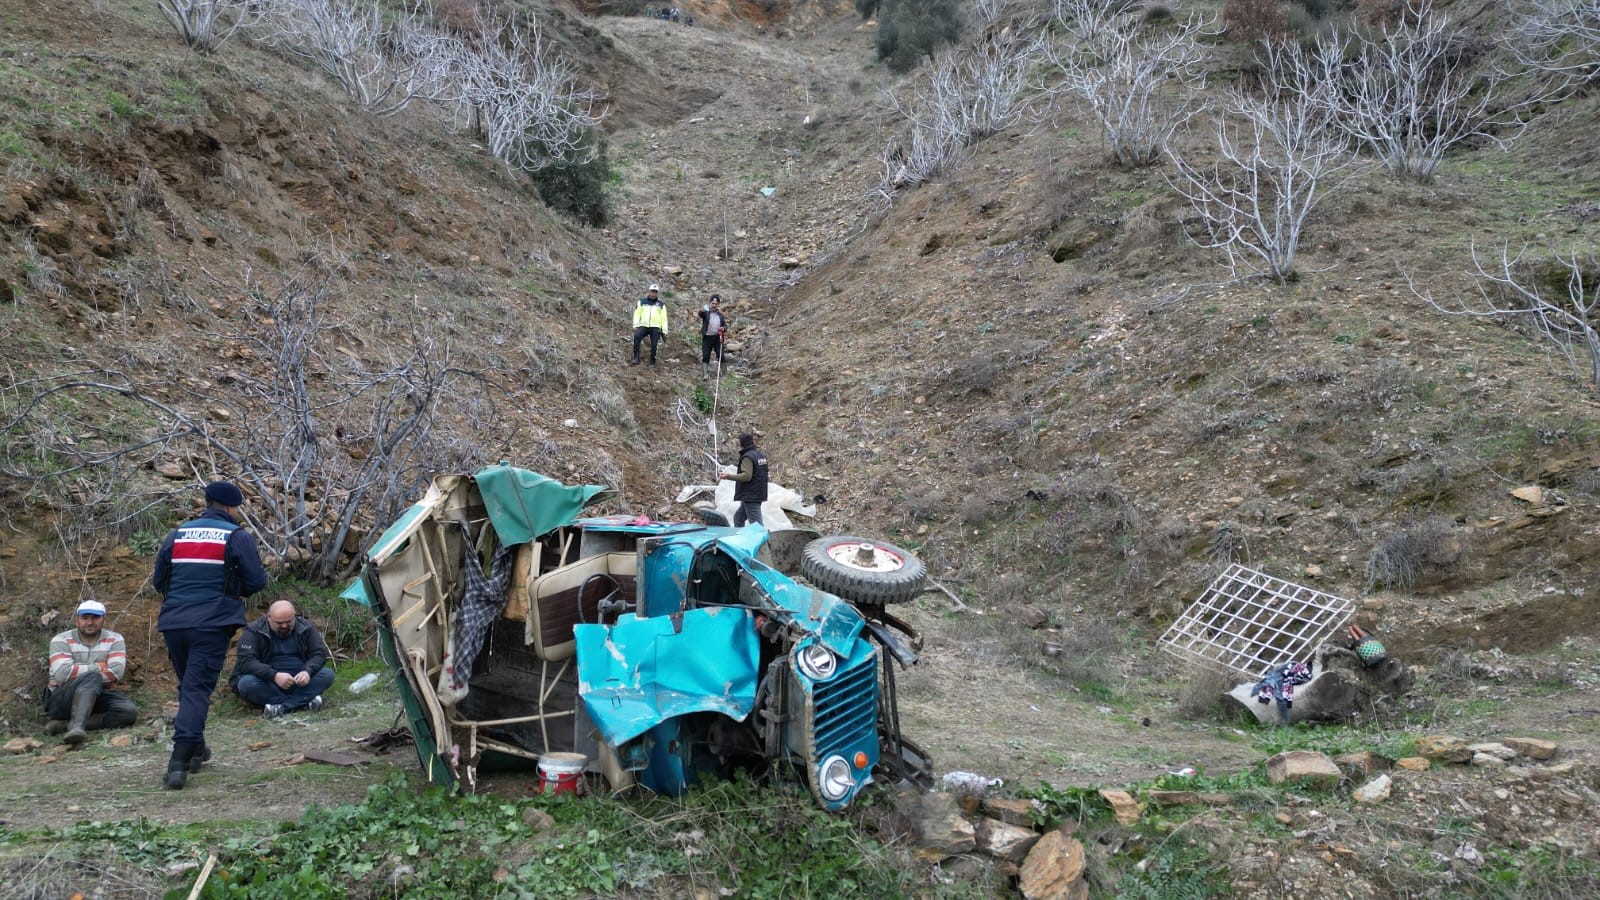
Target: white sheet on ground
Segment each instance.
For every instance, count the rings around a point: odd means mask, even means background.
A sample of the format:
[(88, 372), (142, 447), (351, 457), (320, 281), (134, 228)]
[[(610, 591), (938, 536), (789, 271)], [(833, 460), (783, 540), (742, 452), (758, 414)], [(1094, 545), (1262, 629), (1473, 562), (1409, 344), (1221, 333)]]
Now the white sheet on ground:
[[(795, 527), (788, 514), (793, 513), (807, 517), (814, 517), (816, 513), (815, 505), (805, 504), (799, 492), (769, 482), (768, 498), (762, 505), (763, 523), (768, 530), (775, 530)], [(675, 501), (683, 504), (702, 497), (731, 523), (739, 505), (733, 498), (735, 482), (723, 480), (714, 485), (690, 485), (682, 488)], [(730, 473), (736, 470), (730, 466), (724, 469)]]

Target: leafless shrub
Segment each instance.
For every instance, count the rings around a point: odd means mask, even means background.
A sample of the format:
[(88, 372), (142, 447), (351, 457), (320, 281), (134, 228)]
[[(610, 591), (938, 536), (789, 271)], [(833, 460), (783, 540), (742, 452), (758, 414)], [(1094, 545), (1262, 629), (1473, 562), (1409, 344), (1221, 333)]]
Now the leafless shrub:
[(948, 499), (944, 491), (936, 484), (913, 486), (907, 490), (899, 506), (913, 520), (933, 520), (948, 510)]
[(1586, 83), (1600, 74), (1600, 0), (1528, 0), (1513, 9), (1513, 36), (1510, 45), (1518, 61), (1534, 71), (1557, 75), (1571, 83)]
[(1120, 689), (1121, 678), (1115, 662), (1122, 646), (1123, 632), (1114, 619), (1092, 614), (1078, 614), (1070, 617), (1060, 631), (1057, 641), (1061, 646), (1060, 654), (1040, 657), (1041, 667), (1060, 675), (1078, 686), (1096, 689), (1096, 693), (1108, 691), (1114, 693)]
[(1429, 673), (1429, 681), (1441, 689), (1443, 693), (1457, 693), (1470, 688), (1476, 679), (1474, 662), (1468, 653), (1454, 648), (1444, 653)]
[(484, 137), (495, 157), (514, 171), (536, 172), (555, 162), (585, 163), (591, 160), (596, 149), (586, 138), (603, 117), (594, 109), (599, 95), (579, 83), (577, 69), (549, 44), (537, 19), (530, 17), (525, 21), (512, 18), (482, 29), (487, 36), (468, 55), (452, 49), (442, 57), (448, 64), (429, 83), (446, 84), (455, 76), (462, 80), (457, 110), (469, 113), (474, 126)]
[(974, 491), (964, 495), (960, 503), (959, 516), (962, 523), (970, 527), (985, 524), (994, 518), (999, 508), (998, 499), (985, 491)]
[(1251, 555), (1247, 534), (1241, 524), (1225, 521), (1218, 524), (1209, 537), (1207, 544), (1207, 572), (1214, 579), (1234, 563), (1250, 563)]
[(883, 173), (875, 193), (891, 202), (895, 191), (925, 183), (957, 159), (969, 146), (1022, 120), (1029, 108), (1023, 96), (1027, 74), (1040, 49), (1039, 38), (1006, 28), (982, 37), (973, 47), (948, 47), (936, 53), (925, 83), (917, 84), (906, 98), (885, 91), (886, 106), (905, 123), (906, 137), (887, 146), (881, 157)]
[[(377, 532), (370, 525), (392, 518), (433, 471), (455, 469), (484, 452), (465, 438), (488, 412), (481, 385), (453, 403), (458, 436), (435, 434), (433, 427), (438, 411), (472, 375), (451, 365), (449, 348), (424, 326), (414, 326), (394, 358), (375, 370), (345, 354), (324, 352), (324, 344), (340, 327), (327, 316), (324, 301), (333, 284), (325, 268), (310, 268), (271, 289), (247, 276), (246, 328), (231, 338), (237, 357), (251, 362), (227, 368), (216, 380), (152, 375), (142, 380), (119, 371), (94, 370), (23, 379), (5, 385), (9, 415), (0, 426), (0, 475), (35, 488), (53, 486), (59, 502), (102, 527), (116, 527), (213, 477), (229, 477), (246, 486), (254, 501), (247, 509), (268, 552), (322, 581), (346, 574)], [(152, 483), (146, 471), (158, 468), (186, 484)]]
[(1055, 0), (1055, 16), (1064, 40), (1047, 46), (1046, 58), (1053, 72), (1047, 94), (1072, 96), (1100, 125), (1111, 156), (1120, 165), (1134, 168), (1153, 164), (1163, 156), (1175, 132), (1203, 108), (1204, 52), (1200, 40), (1215, 33), (1215, 19), (1198, 15), (1173, 23), (1145, 27), (1137, 17), (1123, 14), (1121, 6), (1100, 0)]
[(251, 0), (157, 0), (157, 6), (188, 46), (203, 54), (213, 53), (232, 36), (242, 29), (251, 26), (259, 17), (260, 6)]
[(1523, 261), (1529, 250), (1525, 245), (1514, 257), (1503, 244), (1498, 259), (1487, 265), (1473, 244), (1471, 253), (1479, 302), (1475, 304), (1459, 297), (1449, 302), (1439, 302), (1411, 281), (1411, 292), (1445, 314), (1498, 319), (1517, 324), (1526, 324), (1556, 348), (1573, 368), (1579, 368), (1579, 352), (1587, 353), (1591, 386), (1600, 391), (1600, 277), (1600, 260), (1580, 258), (1575, 251), (1567, 254), (1553, 253), (1553, 264), (1542, 268), (1547, 277), (1540, 278), (1541, 267)]
[(1338, 71), (1339, 92), (1330, 96), (1338, 110), (1334, 121), (1344, 132), (1370, 149), (1392, 174), (1424, 183), (1431, 181), (1447, 150), (1469, 139), (1485, 139), (1503, 147), (1506, 142), (1500, 131), (1523, 124), (1518, 114), (1534, 102), (1534, 97), (1510, 103), (1500, 90), (1511, 75), (1489, 64), (1481, 54), (1468, 53), (1469, 34), (1454, 27), (1448, 17), (1433, 10), (1431, 0), (1407, 0), (1406, 10), (1397, 21), (1368, 30), (1354, 30), (1345, 35), (1325, 37), (1318, 45), (1318, 55), (1328, 60), (1352, 60)]
[(1415, 587), (1426, 573), (1451, 571), (1465, 559), (1465, 543), (1450, 521), (1442, 518), (1430, 518), (1417, 523), (1380, 541), (1373, 549), (1366, 566), (1369, 591), (1378, 586), (1408, 591)]
[(1321, 78), (1319, 58), (1289, 43), (1265, 45), (1267, 94), (1260, 98), (1235, 91), (1225, 113), (1216, 119), (1218, 160), (1203, 168), (1172, 154), (1177, 175), (1167, 180), (1195, 211), (1199, 220), (1188, 234), (1197, 244), (1221, 252), (1231, 273), (1265, 274), (1281, 284), (1294, 277), (1297, 251), (1308, 218), (1329, 193), (1344, 182), (1339, 176), (1354, 164), (1348, 141), (1334, 127), (1335, 109), (1329, 101), (1329, 82)]
[(421, 30), (422, 7), (410, 7), (393, 14), (376, 0), (258, 0), (265, 16), (256, 32), (263, 41), (320, 68), (334, 78), (352, 99), (379, 116), (396, 114), (410, 104), (424, 59), (403, 51), (408, 34)]
[(626, 396), (614, 382), (607, 380), (596, 380), (587, 387), (588, 404), (602, 422), (627, 434), (637, 433), (638, 426)]

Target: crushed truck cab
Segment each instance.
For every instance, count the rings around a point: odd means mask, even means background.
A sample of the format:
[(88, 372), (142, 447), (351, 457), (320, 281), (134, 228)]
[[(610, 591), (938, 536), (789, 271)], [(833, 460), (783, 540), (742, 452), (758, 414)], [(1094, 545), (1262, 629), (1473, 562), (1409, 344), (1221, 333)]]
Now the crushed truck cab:
[[(837, 561), (830, 542), (806, 531), (654, 522), (631, 516), (584, 517), (582, 509), (610, 492), (600, 486), (571, 486), (502, 464), (468, 476), (444, 476), (374, 544), (353, 593), (368, 601), (379, 624), (382, 651), (396, 671), (423, 765), (431, 780), (475, 787), (480, 770), (563, 752), (579, 752), (615, 792), (635, 787), (677, 795), (703, 777), (724, 777), (737, 770), (804, 782), (824, 809), (843, 809), (876, 779), (928, 783), (927, 757), (899, 733), (894, 666), (915, 663), (916, 634), (882, 607), (885, 590), (907, 599), (920, 585), (921, 563), (898, 547), (862, 544), (870, 555)], [(858, 604), (814, 586), (818, 582), (852, 586), (865, 579), (868, 601)]]

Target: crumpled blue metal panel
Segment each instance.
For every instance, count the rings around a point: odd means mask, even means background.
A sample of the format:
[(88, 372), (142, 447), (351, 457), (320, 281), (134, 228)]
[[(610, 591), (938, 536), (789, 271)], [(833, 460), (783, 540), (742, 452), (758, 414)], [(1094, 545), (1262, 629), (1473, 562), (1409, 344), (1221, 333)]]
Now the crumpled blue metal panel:
[(849, 656), (864, 625), (861, 615), (852, 605), (831, 594), (799, 584), (754, 557), (754, 549), (747, 549), (735, 540), (724, 538), (718, 544), (739, 561), (741, 566), (768, 595), (776, 605), (792, 613), (796, 624), (815, 635), (830, 649), (842, 656)]
[(576, 625), (579, 694), (605, 741), (615, 747), (639, 736), (660, 722), (689, 713), (713, 711), (742, 722), (754, 705), (759, 661), (758, 643), (749, 611), (735, 608), (702, 608), (674, 616), (641, 618), (625, 613), (615, 625)]

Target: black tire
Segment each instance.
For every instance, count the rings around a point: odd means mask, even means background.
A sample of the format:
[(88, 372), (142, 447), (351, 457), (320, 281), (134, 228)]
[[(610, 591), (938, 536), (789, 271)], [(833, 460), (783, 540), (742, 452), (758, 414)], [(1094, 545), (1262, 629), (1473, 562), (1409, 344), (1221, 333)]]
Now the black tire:
[[(813, 585), (854, 603), (878, 606), (912, 600), (923, 592), (927, 569), (920, 559), (903, 548), (876, 540), (846, 535), (836, 535), (817, 539), (807, 544), (801, 562), (801, 575)], [(870, 567), (858, 563), (854, 557), (857, 550), (867, 544), (873, 548), (874, 565)]]
[(731, 527), (731, 524), (727, 517), (715, 509), (707, 507), (696, 507), (695, 511), (704, 524), (711, 526)]

